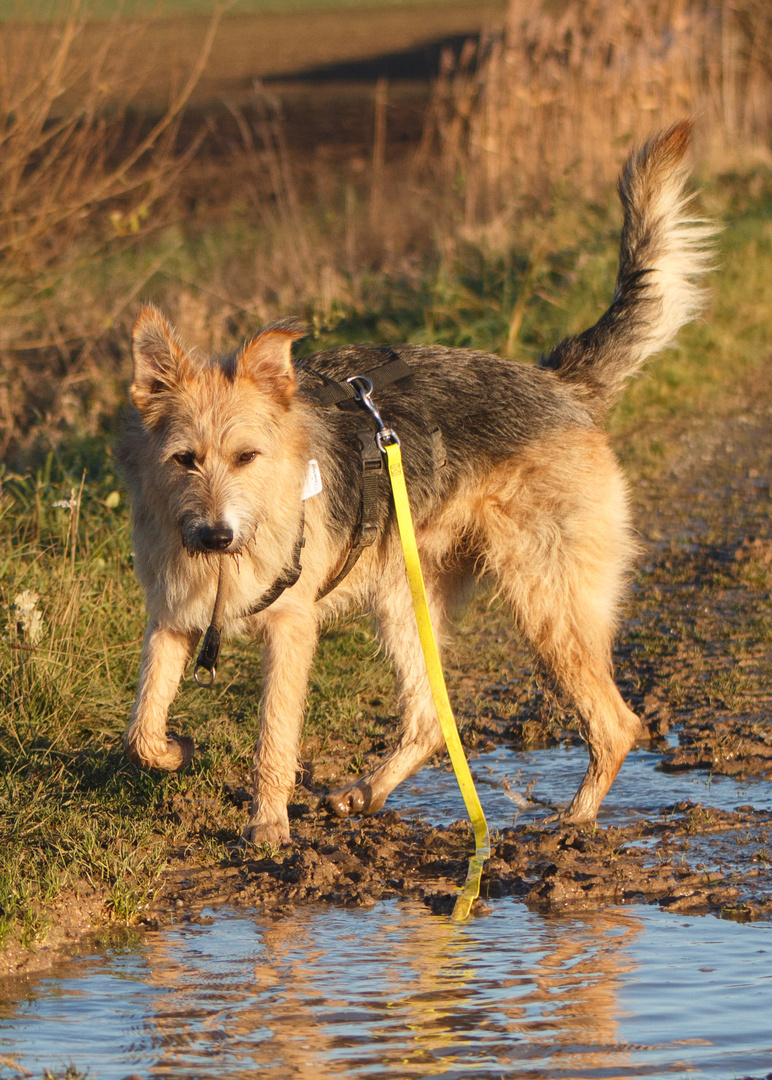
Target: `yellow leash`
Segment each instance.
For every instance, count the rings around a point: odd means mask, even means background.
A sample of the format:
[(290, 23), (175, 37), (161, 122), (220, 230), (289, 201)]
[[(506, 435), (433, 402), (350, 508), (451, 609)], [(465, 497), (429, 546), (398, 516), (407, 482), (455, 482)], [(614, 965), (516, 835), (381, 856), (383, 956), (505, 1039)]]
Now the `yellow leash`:
[(399, 443), (393, 433), (382, 430), (379, 435), (389, 435), (394, 441), (379, 438), (379, 444), (385, 457), (393, 494), (398, 526), (425, 664), (436, 709), (454, 771), (475, 834), (475, 854), (470, 860), (466, 880), (456, 899), (452, 915), (453, 920), (462, 921), (467, 919), (474, 901), (479, 896), (481, 875), (485, 860), (490, 857), (490, 841), (488, 827), (465, 756), (448, 696), (440, 659), (431, 623), (429, 609), (413, 526)]
[(403, 553), (426, 669), (438, 717), (454, 771), (475, 834), (475, 855), (470, 859), (465, 883), (458, 893), (452, 914), (454, 921), (463, 921), (468, 918), (472, 905), (479, 895), (482, 870), (486, 859), (490, 857), (490, 838), (487, 824), (466, 759), (448, 696), (440, 659), (432, 627), (428, 604), (413, 526), (398, 437), (395, 432), (386, 427), (371, 397), (373, 385), (368, 376), (355, 376), (345, 380), (354, 388), (356, 401), (370, 413), (378, 428), (376, 439), (379, 448), (385, 459), (391, 484)]

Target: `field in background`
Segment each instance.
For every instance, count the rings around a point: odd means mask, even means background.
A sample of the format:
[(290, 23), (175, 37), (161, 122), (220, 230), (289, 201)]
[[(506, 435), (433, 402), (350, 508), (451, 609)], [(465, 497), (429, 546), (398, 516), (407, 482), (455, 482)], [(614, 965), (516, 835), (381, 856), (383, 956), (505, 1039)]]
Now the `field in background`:
[[(531, 12), (512, 0), (508, 27), (459, 52), (448, 51), (425, 118), (405, 85), (385, 78), (373, 84), (243, 87), (244, 96), (190, 109), (218, 39), (197, 41), (160, 110), (143, 107), (142, 87), (154, 69), (134, 62), (154, 24), (117, 23), (96, 52), (77, 45), (89, 31), (76, 13), (65, 27), (4, 42), (5, 77), (0, 82), (0, 418), (5, 465), (0, 476), (0, 617), (7, 629), (0, 643), (2, 861), (0, 865), (0, 935), (34, 941), (48, 923), (58, 897), (78, 892), (124, 920), (137, 912), (173, 850), (186, 842), (173, 799), (194, 786), (219, 807), (208, 853), (216, 857), (242, 818), (238, 789), (258, 721), (255, 703), (256, 661), (245, 648), (230, 651), (228, 681), (205, 700), (188, 689), (175, 705), (176, 718), (204, 745), (192, 778), (154, 778), (124, 764), (120, 742), (134, 687), (144, 615), (132, 571), (127, 509), (110, 445), (129, 375), (127, 340), (140, 298), (162, 304), (189, 343), (224, 350), (276, 315), (299, 314), (313, 327), (306, 348), (356, 340), (460, 343), (528, 359), (596, 319), (612, 294), (620, 219), (612, 181), (631, 143), (678, 115), (700, 109), (696, 166), (704, 185), (695, 209), (725, 221), (712, 311), (629, 390), (613, 421), (617, 446), (638, 475), (658, 465), (662, 427), (698, 410), (708, 416), (730, 408), (735, 389), (768, 366), (772, 331), (772, 184), (768, 103), (772, 18), (762, 3), (680, 5), (671, 34), (663, 31), (664, 7), (654, 0), (620, 5), (547, 3)], [(310, 737), (355, 746), (355, 725), (389, 694), (389, 672), (362, 664), (373, 646), (366, 634), (345, 632), (325, 642), (311, 699)], [(635, 42), (626, 68), (612, 42)]]
[[(333, 3), (263, 10), (253, 14), (227, 5), (203, 4), (200, 12), (160, 9), (145, 15), (109, 11), (84, 17), (85, 5), (78, 5), (79, 31), (71, 50), (73, 59), (90, 61), (108, 43), (114, 62), (133, 71), (132, 85), (107, 79), (106, 87), (116, 104), (124, 104), (128, 98), (152, 110), (164, 105), (174, 82), (186, 76), (201, 54), (211, 18), (220, 13), (219, 30), (191, 99), (199, 103), (248, 94), (254, 79), (318, 78), (333, 75), (343, 65), (361, 65), (363, 81), (371, 81), (380, 58), (392, 57), (394, 62), (408, 63), (414, 53), (419, 62), (417, 77), (429, 81), (432, 58), (422, 54), (435, 48), (437, 42), (476, 35), (485, 27), (504, 18), (505, 0), (483, 0), (477, 5), (468, 0), (438, 0), (434, 3), (351, 5)], [(27, 20), (9, 20), (2, 27), (4, 50), (11, 56), (24, 47), (28, 36), (39, 37), (57, 23), (46, 20), (31, 27)], [(64, 95), (64, 109), (78, 108), (78, 91)], [(69, 0), (60, 0), (57, 6), (66, 16)], [(402, 78), (409, 76), (409, 70), (400, 72)]]
[[(391, 8), (401, 9), (410, 13), (429, 8), (449, 8), (468, 5), (468, 0), (222, 0), (218, 5), (236, 15), (291, 14), (311, 14), (324, 10), (375, 11)], [(83, 14), (92, 19), (107, 19), (117, 15), (123, 18), (189, 16), (210, 16), (218, 4), (218, 0), (82, 0), (80, 7)], [(35, 18), (45, 22), (60, 14), (63, 0), (0, 0), (0, 20), (24, 21)]]

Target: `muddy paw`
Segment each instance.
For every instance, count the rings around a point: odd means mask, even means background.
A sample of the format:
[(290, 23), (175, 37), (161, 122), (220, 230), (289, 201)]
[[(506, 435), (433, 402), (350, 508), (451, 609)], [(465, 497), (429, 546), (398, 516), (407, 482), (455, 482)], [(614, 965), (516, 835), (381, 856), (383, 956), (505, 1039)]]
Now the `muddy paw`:
[(373, 813), (380, 809), (383, 803), (376, 805), (370, 786), (361, 782), (328, 794), (320, 802), (319, 807), (329, 811), (339, 818), (345, 818), (360, 814), (365, 815)]
[(250, 821), (242, 831), (240, 846), (269, 847), (278, 847), (290, 844), (290, 836), (289, 825), (287, 821), (259, 822)]
[(551, 814), (541, 820), (543, 825), (554, 825), (558, 827), (567, 826), (584, 826), (593, 824), (595, 820), (595, 816), (589, 816), (576, 810), (572, 811), (570, 806), (561, 811)]
[(193, 739), (189, 737), (174, 734), (167, 737), (165, 747), (147, 746), (140, 740), (127, 746), (127, 756), (135, 763), (142, 766), (170, 772), (177, 771), (191, 763), (196, 748)]

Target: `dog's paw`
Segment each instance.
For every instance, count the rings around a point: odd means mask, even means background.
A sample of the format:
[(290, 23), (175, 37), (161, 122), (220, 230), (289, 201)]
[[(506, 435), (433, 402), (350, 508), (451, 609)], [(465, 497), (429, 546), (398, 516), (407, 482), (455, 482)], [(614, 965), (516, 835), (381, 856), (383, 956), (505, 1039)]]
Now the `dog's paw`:
[(594, 816), (583, 815), (579, 812), (572, 812), (570, 806), (562, 810), (549, 815), (541, 820), (543, 825), (552, 825), (558, 828), (574, 826), (589, 826), (593, 824), (595, 820)]
[(175, 734), (167, 736), (165, 746), (147, 745), (141, 739), (127, 745), (126, 751), (127, 755), (134, 763), (147, 768), (153, 768), (170, 772), (178, 771), (189, 765), (193, 758), (195, 750), (195, 745), (192, 738)]
[(155, 766), (170, 771), (177, 771), (189, 765), (194, 757), (195, 749), (194, 740), (190, 737), (174, 734), (167, 737), (167, 752), (162, 759), (163, 763)]
[(268, 822), (250, 821), (241, 833), (240, 846), (276, 848), (290, 844), (290, 834), (288, 821), (276, 821)]
[(346, 818), (352, 816), (373, 814), (382, 808), (385, 798), (379, 801), (374, 798), (371, 786), (361, 781), (358, 783), (328, 794), (319, 802), (319, 808), (327, 810), (340, 818)]

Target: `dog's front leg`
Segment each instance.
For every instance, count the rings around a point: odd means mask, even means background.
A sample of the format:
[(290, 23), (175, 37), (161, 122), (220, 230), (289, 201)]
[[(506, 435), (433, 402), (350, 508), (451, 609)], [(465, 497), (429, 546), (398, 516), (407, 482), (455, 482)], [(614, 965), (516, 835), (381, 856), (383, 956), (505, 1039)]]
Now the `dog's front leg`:
[[(399, 694), (402, 729), (397, 746), (371, 771), (354, 783), (327, 795), (322, 803), (338, 817), (375, 813), (380, 810), (394, 788), (423, 765), (430, 756), (443, 748), (444, 741), (428, 679), (409, 588), (400, 554), (381, 577), (379, 593), (372, 603), (379, 639), (394, 665)], [(462, 578), (447, 574), (442, 577), (426, 573), (426, 585), (433, 626), (440, 641), (453, 590), (460, 591)]]
[(126, 753), (131, 760), (140, 765), (171, 771), (179, 770), (191, 761), (194, 751), (194, 744), (191, 738), (173, 734), (167, 736), (166, 725), (168, 709), (175, 695), (186, 664), (194, 649), (198, 635), (178, 630), (150, 621), (144, 638), (138, 694), (125, 740)]
[(262, 705), (261, 731), (253, 759), (252, 774), (254, 795), (250, 819), (242, 834), (244, 840), (257, 845), (265, 843), (272, 845), (290, 842), (287, 805), (295, 785), (308, 674), (316, 646), (317, 629), (313, 612), (274, 611), (267, 617), (264, 633), (264, 695)]

